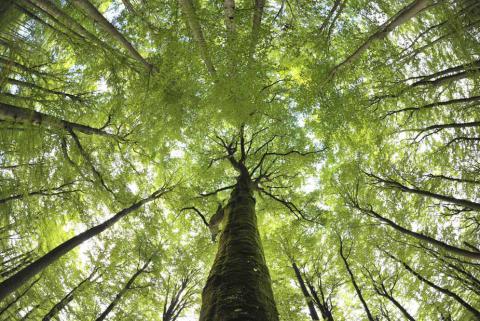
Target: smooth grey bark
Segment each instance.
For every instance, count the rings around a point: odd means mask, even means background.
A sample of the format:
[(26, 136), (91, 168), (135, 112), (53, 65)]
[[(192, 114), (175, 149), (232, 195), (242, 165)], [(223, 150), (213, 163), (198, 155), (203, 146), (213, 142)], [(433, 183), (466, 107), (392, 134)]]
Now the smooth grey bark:
[(70, 29), (83, 38), (95, 44), (101, 48), (108, 49), (110, 52), (112, 49), (98, 38), (87, 30), (80, 24), (49, 0), (25, 0), (31, 3), (38, 7), (53, 17), (57, 20), (64, 26)]
[(9, 278), (0, 283), (0, 300), (2, 300), (17, 289), (28, 280), (55, 262), (61, 257), (84, 242), (96, 236), (115, 224), (124, 217), (140, 208), (145, 204), (157, 199), (169, 191), (170, 189), (160, 188), (149, 196), (120, 211), (108, 220), (89, 229), (64, 242), (18, 272)]
[(119, 138), (117, 135), (106, 132), (104, 130), (64, 120), (55, 116), (51, 116), (46, 114), (29, 109), (8, 104), (0, 102), (0, 120), (16, 122), (18, 123), (31, 125), (44, 126), (56, 129), (65, 130), (69, 132), (74, 130), (89, 135), (96, 135), (115, 138)]
[(214, 77), (216, 73), (216, 70), (211, 59), (206, 41), (204, 37), (202, 29), (197, 17), (191, 0), (178, 0), (182, 10), (186, 18), (187, 23), (195, 41), (199, 48), (201, 57), (205, 64), (210, 76)]
[(95, 6), (91, 4), (88, 0), (71, 0), (74, 5), (82, 10), (97, 23), (100, 27), (112, 37), (116, 40), (129, 52), (130, 56), (136, 60), (144, 65), (146, 69), (150, 71), (153, 66), (144, 59), (133, 46), (112, 24), (99, 12)]
[(249, 51), (249, 60), (253, 59), (253, 55), (255, 54), (257, 44), (258, 44), (261, 28), (261, 24), (264, 11), (265, 3), (266, 5), (266, 0), (255, 0), (254, 12), (252, 22), (251, 41)]
[(420, 12), (428, 6), (428, 0), (416, 0), (411, 3), (398, 12), (394, 17), (390, 19), (385, 23), (359, 47), (349, 56), (342, 62), (333, 68), (330, 73), (330, 77), (334, 76), (337, 71), (344, 66), (349, 64), (358, 59), (361, 55), (364, 52), (376, 41), (384, 38), (392, 31), (399, 26), (405, 23), (414, 17)]

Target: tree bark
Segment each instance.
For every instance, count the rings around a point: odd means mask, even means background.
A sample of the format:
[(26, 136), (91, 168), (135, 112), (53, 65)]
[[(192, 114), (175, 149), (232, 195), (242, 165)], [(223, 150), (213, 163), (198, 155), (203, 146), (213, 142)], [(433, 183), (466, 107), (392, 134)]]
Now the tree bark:
[(101, 48), (108, 49), (110, 52), (112, 49), (98, 38), (87, 30), (80, 24), (64, 12), (53, 3), (49, 0), (27, 0), (35, 5), (62, 23), (65, 27), (69, 28), (82, 37), (87, 40), (97, 45)]
[(10, 302), (0, 310), (0, 315), (1, 315), (5, 312), (13, 305), (17, 302), (23, 297), (24, 297), (29, 290), (40, 280), (40, 277), (34, 281), (21, 293), (17, 296), (16, 295), (15, 299)]
[(296, 278), (302, 292), (305, 298), (309, 311), (312, 320), (319, 320), (319, 317), (317, 313), (311, 296), (309, 292), (308, 291), (300, 271), (295, 261), (292, 260), (292, 267), (295, 273)]
[(278, 321), (278, 314), (274, 300), (270, 276), (266, 264), (257, 224), (255, 209), (255, 202), (252, 189), (253, 185), (246, 169), (244, 167), (226, 207), (226, 226), (220, 238), (218, 251), (212, 268), (202, 294), (202, 304), (199, 321)]
[(27, 87), (33, 89), (37, 89), (52, 94), (66, 97), (74, 101), (81, 101), (80, 97), (76, 95), (63, 92), (42, 87), (33, 83), (26, 82), (24, 81), (11, 78), (7, 78), (6, 81), (8, 83), (23, 87)]
[(69, 132), (73, 130), (89, 135), (96, 135), (108, 137), (119, 138), (117, 135), (106, 132), (104, 130), (80, 124), (67, 121), (60, 118), (32, 110), (3, 103), (0, 102), (0, 120), (16, 122), (18, 123), (32, 125), (44, 126), (57, 129), (65, 130)]
[(143, 274), (151, 262), (151, 258), (147, 260), (143, 266), (133, 274), (124, 286), (115, 297), (112, 301), (102, 313), (96, 320), (97, 321), (103, 321), (108, 315), (118, 304), (123, 297), (131, 288), (131, 287), (139, 275)]
[(250, 60), (252, 59), (254, 54), (255, 54), (257, 44), (259, 39), (261, 27), (261, 23), (265, 5), (266, 0), (255, 0), (255, 4), (253, 18), (252, 22), (251, 41), (249, 52), (249, 56)]
[(394, 110), (387, 112), (385, 116), (388, 116), (403, 112), (415, 112), (421, 110), (426, 110), (438, 107), (451, 105), (455, 104), (472, 103), (474, 103), (470, 105), (465, 107), (471, 107), (476, 105), (476, 103), (480, 101), (480, 96), (471, 96), (473, 97), (454, 99), (446, 101), (441, 101), (432, 103), (417, 107), (411, 107)]
[(207, 45), (203, 33), (202, 29), (197, 17), (191, 0), (178, 0), (184, 14), (186, 18), (189, 28), (192, 33), (193, 37), (199, 48), (201, 57), (205, 64), (210, 76), (215, 77), (216, 71), (211, 59)]
[(342, 62), (333, 68), (329, 75), (333, 76), (339, 68), (351, 63), (359, 58), (361, 54), (367, 50), (375, 41), (380, 40), (384, 38), (392, 31), (399, 26), (403, 24), (408, 21), (414, 17), (420, 12), (427, 7), (429, 1), (425, 0), (415, 0), (407, 6), (401, 10), (391, 19), (381, 26), (379, 30), (372, 35), (352, 54), (348, 57)]
[(427, 85), (438, 85), (447, 82), (455, 80), (459, 80), (468, 77), (472, 73), (478, 72), (480, 69), (480, 60), (478, 60), (467, 64), (464, 64), (446, 69), (432, 74), (418, 77), (421, 79), (411, 84), (411, 87), (415, 87)]
[(165, 194), (168, 190), (161, 188), (153, 193), (149, 196), (118, 212), (112, 217), (104, 222), (89, 229), (64, 242), (18, 272), (14, 275), (0, 283), (0, 300), (3, 299), (14, 291), (31, 278), (55, 262), (61, 257), (84, 242), (98, 235), (119, 221), (119, 220), (138, 209), (145, 204), (154, 200)]
[(356, 281), (353, 273), (351, 270), (346, 257), (345, 256), (343, 250), (343, 242), (340, 238), (340, 255), (343, 261), (352, 283), (359, 298), (367, 315), (369, 321), (375, 321), (375, 320), (372, 315), (368, 306)]
[(82, 10), (90, 17), (99, 24), (99, 26), (113, 38), (117, 40), (129, 53), (134, 59), (138, 61), (144, 65), (146, 69), (150, 71), (152, 69), (152, 65), (145, 60), (138, 52), (133, 46), (112, 24), (97, 10), (95, 6), (91, 4), (88, 0), (72, 0), (74, 5)]

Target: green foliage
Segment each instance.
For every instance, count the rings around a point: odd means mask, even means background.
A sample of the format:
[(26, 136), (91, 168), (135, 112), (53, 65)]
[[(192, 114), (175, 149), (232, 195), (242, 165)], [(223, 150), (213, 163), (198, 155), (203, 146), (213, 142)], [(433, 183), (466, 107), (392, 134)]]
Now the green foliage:
[[(413, 189), (480, 204), (479, 127), (480, 7), (476, 1), (432, 1), (427, 8), (375, 41), (351, 63), (331, 72), (411, 2), (382, 0), (267, 1), (258, 34), (252, 35), (252, 1), (236, 1), (233, 35), (224, 26), (222, 2), (192, 1), (205, 41), (207, 58), (177, 1), (140, 0), (90, 1), (153, 68), (149, 71), (119, 41), (71, 1), (50, 1), (69, 20), (65, 23), (37, 5), (43, 1), (2, 1), (0, 8), (0, 273), (1, 281), (70, 238), (103, 221), (163, 185), (174, 186), (173, 190), (69, 253), (0, 303), (0, 320), (41, 320), (64, 296), (96, 269), (95, 277), (78, 289), (73, 300), (57, 315), (55, 320), (95, 320), (143, 263), (152, 257), (152, 263), (109, 315), (109, 320), (165, 320), (163, 307), (184, 277), (192, 272), (191, 291), (179, 320), (196, 320), (200, 307), (200, 293), (217, 250), (199, 213), (207, 219), (228, 199), (230, 190), (214, 191), (233, 184), (238, 174), (229, 163), (220, 140), (239, 142), (240, 127), (252, 145), (247, 164), (252, 170), (268, 152), (264, 165), (275, 174), (258, 186), (255, 207), (281, 321), (297, 321), (309, 319), (306, 303), (290, 264), (294, 259), (306, 280), (326, 294), (335, 320), (368, 320), (338, 250), (341, 240), (351, 269), (372, 314), (380, 320), (400, 320), (406, 316), (374, 287), (383, 281), (392, 296), (417, 320), (474, 320), (474, 316), (458, 300), (427, 285), (386, 254), (393, 254), (431, 282), (456, 294), (475, 309), (480, 310), (480, 273), (477, 261), (448, 252), (397, 231), (364, 211), (369, 208), (405, 228), (459, 248), (480, 252), (480, 226), (478, 209), (406, 190), (378, 179), (393, 181)], [(118, 138), (72, 132), (40, 122), (7, 119), (2, 108), (6, 104), (33, 110), (71, 122), (105, 130)], [(214, 64), (215, 75), (206, 69), (206, 58)], [(261, 188), (276, 196), (277, 200), (259, 192)], [(284, 206), (292, 203), (298, 210)]]

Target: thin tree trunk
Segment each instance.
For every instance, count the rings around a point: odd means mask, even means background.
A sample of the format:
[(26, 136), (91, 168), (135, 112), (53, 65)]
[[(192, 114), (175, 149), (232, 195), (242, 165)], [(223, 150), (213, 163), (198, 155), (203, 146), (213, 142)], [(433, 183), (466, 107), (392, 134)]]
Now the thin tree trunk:
[(435, 179), (442, 179), (455, 182), (462, 183), (480, 184), (480, 181), (471, 179), (467, 179), (452, 177), (443, 175), (439, 175), (429, 174), (424, 176)]
[(415, 0), (407, 6), (401, 10), (391, 19), (381, 26), (379, 30), (372, 35), (352, 54), (348, 57), (342, 62), (333, 68), (329, 75), (334, 76), (338, 69), (346, 65), (351, 63), (359, 58), (363, 52), (365, 52), (375, 41), (380, 40), (384, 38), (392, 31), (399, 26), (405, 23), (414, 17), (420, 12), (427, 7), (429, 1), (425, 0)]
[(153, 193), (149, 196), (118, 212), (112, 217), (104, 222), (89, 229), (66, 241), (50, 251), (11, 277), (1, 283), (0, 284), (0, 301), (17, 289), (28, 280), (55, 262), (61, 257), (84, 242), (98, 235), (119, 221), (119, 220), (138, 209), (145, 204), (159, 198), (170, 190), (169, 189), (161, 188)]
[(387, 252), (386, 254), (393, 259), (403, 265), (404, 268), (413, 275), (419, 280), (438, 291), (445, 295), (450, 297), (456, 301), (475, 316), (477, 320), (480, 320), (480, 311), (476, 310), (475, 308), (465, 301), (457, 294), (453, 292), (448, 289), (441, 287), (435, 284), (421, 275), (421, 274), (412, 269), (408, 264), (402, 261), (391, 254)]
[(409, 79), (421, 79), (411, 84), (411, 87), (415, 87), (425, 85), (433, 85), (442, 83), (448, 81), (462, 79), (471, 72), (476, 72), (480, 70), (480, 60), (478, 60), (473, 62), (456, 66), (449, 68), (443, 70), (435, 73), (423, 76), (419, 76)]
[(200, 313), (200, 321), (278, 321), (278, 315), (273, 296), (271, 281), (265, 259), (258, 229), (255, 208), (255, 202), (252, 189), (253, 185), (246, 169), (242, 164), (238, 165), (243, 168), (225, 210), (226, 225), (220, 239), (218, 251), (202, 295), (202, 305)]
[(211, 59), (207, 45), (204, 37), (203, 32), (197, 17), (191, 0), (178, 0), (184, 14), (186, 18), (189, 28), (192, 33), (193, 37), (199, 48), (201, 56), (211, 77), (215, 77), (216, 71)]
[(469, 200), (456, 198), (455, 197), (439, 194), (424, 190), (414, 188), (410, 188), (398, 182), (381, 178), (370, 173), (369, 176), (373, 177), (380, 182), (386, 185), (386, 186), (393, 187), (402, 191), (403, 192), (415, 194), (436, 199), (476, 210), (480, 210), (480, 203), (473, 202)]
[(67, 121), (57, 117), (48, 115), (43, 113), (28, 109), (7, 104), (0, 102), (0, 120), (16, 122), (18, 123), (32, 125), (43, 125), (47, 127), (70, 131), (74, 130), (89, 135), (96, 135), (117, 138), (119, 138), (117, 135), (106, 132), (101, 129), (95, 128), (89, 126)]
[(73, 182), (69, 182), (61, 185), (57, 187), (50, 189), (44, 189), (23, 194), (17, 194), (1, 199), (0, 200), (0, 205), (8, 202), (9, 201), (21, 199), (27, 196), (43, 195), (47, 196), (54, 195), (58, 195), (71, 192), (73, 191), (66, 191), (60, 190), (64, 187), (73, 184)]
[(52, 76), (50, 77), (55, 77), (54, 75), (40, 71), (39, 71), (35, 69), (24, 65), (15, 61), (8, 59), (4, 57), (0, 56), (0, 64), (2, 64), (5, 68), (6, 69), (12, 67), (23, 72), (31, 74), (36, 75), (41, 78), (43, 77), (47, 77)]
[(322, 300), (320, 298), (314, 286), (307, 280), (307, 285), (317, 306), (320, 310), (322, 315), (322, 318), (327, 321), (334, 321), (333, 316), (328, 305), (327, 306), (327, 302), (325, 302), (323, 294), (323, 290), (321, 288)]
[(421, 110), (426, 110), (431, 109), (436, 107), (447, 106), (455, 104), (469, 103), (472, 102), (475, 103), (466, 107), (476, 106), (474, 104), (480, 101), (480, 96), (471, 96), (473, 97), (455, 99), (444, 101), (436, 102), (428, 104), (418, 107), (412, 107), (404, 108), (387, 112), (385, 115), (386, 116), (392, 115), (403, 112), (415, 112)]
[(87, 30), (80, 24), (71, 17), (64, 12), (53, 3), (49, 0), (25, 0), (32, 3), (56, 19), (64, 26), (72, 30), (76, 33), (85, 39), (97, 45), (101, 48), (107, 49), (112, 52), (112, 49), (98, 38)]
[(372, 216), (394, 228), (396, 230), (402, 233), (413, 237), (419, 240), (435, 246), (436, 247), (461, 256), (470, 258), (480, 260), (480, 252), (475, 252), (452, 246), (428, 236), (420, 233), (409, 230), (397, 224), (391, 220), (382, 216), (376, 212), (371, 209), (366, 209), (361, 207), (357, 205), (352, 205), (357, 209), (367, 214)]
[(118, 41), (129, 53), (134, 59), (138, 61), (144, 65), (146, 69), (150, 71), (152, 69), (152, 65), (145, 60), (138, 52), (133, 46), (112, 24), (97, 10), (95, 6), (91, 4), (88, 0), (72, 0), (73, 4), (77, 7), (81, 9), (90, 17), (99, 24), (100, 27), (112, 37)]
[[(224, 0), (224, 15), (225, 25), (227, 30), (230, 34), (234, 32), (235, 30), (235, 25), (234, 21), (235, 13), (235, 0)], [(227, 36), (230, 37), (230, 35)]]
[(394, 297), (390, 295), (386, 295), (387, 299), (393, 304), (397, 307), (407, 320), (412, 321), (417, 321), (413, 317)]
[(456, 128), (466, 128), (479, 127), (480, 125), (480, 121), (472, 121), (474, 122), (460, 123), (453, 123), (441, 124), (437, 124), (422, 128), (416, 129), (413, 130), (416, 131), (423, 132), (428, 131), (440, 129), (439, 130), (445, 129)]
[(252, 23), (251, 40), (249, 52), (249, 55), (250, 61), (255, 53), (259, 38), (261, 29), (261, 23), (265, 5), (266, 1), (267, 0), (255, 0), (255, 4), (253, 18)]
[(40, 277), (34, 281), (21, 293), (17, 296), (16, 296), (14, 300), (13, 300), (3, 307), (0, 311), (0, 315), (1, 315), (5, 312), (13, 305), (17, 302), (23, 297), (24, 297), (29, 290), (40, 280)]
[(74, 101), (81, 101), (80, 97), (76, 95), (50, 89), (42, 87), (38, 85), (20, 80), (15, 79), (11, 78), (7, 78), (6, 81), (8, 83), (23, 87), (27, 87), (32, 89), (36, 89), (49, 93), (66, 97)]
[(350, 277), (351, 281), (360, 300), (367, 315), (369, 321), (375, 321), (365, 300), (363, 297), (362, 293), (356, 282), (353, 272), (351, 270), (346, 257), (345, 256), (343, 250), (343, 242), (340, 238), (340, 255), (343, 261), (347, 271)]
[(91, 280), (95, 273), (96, 273), (97, 269), (94, 269), (94, 270), (88, 277), (84, 279), (79, 283), (69, 292), (56, 304), (52, 307), (42, 319), (42, 321), (49, 321), (61, 312), (74, 298), (76, 293), (83, 285)]
[(311, 296), (309, 292), (308, 291), (300, 271), (295, 261), (292, 260), (292, 267), (295, 273), (296, 278), (302, 292), (305, 298), (309, 311), (312, 320), (319, 320), (319, 317), (317, 313)]
[(131, 287), (139, 275), (143, 274), (151, 262), (151, 257), (142, 267), (133, 274), (124, 286), (107, 307), (102, 313), (96, 320), (97, 321), (103, 321), (108, 315), (118, 304), (123, 297), (131, 288)]

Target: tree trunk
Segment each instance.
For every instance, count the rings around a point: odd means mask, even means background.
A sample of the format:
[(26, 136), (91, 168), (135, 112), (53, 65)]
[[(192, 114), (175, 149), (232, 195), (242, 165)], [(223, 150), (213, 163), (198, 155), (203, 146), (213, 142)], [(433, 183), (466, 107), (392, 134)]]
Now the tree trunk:
[(255, 200), (253, 196), (252, 183), (246, 171), (240, 176), (227, 204), (225, 216), (226, 224), (220, 239), (218, 251), (212, 268), (202, 294), (202, 305), (200, 315), (200, 321), (278, 321), (278, 314), (274, 300), (270, 276), (266, 264), (257, 224), (255, 209)]
[(476, 310), (475, 308), (465, 301), (457, 294), (453, 292), (448, 289), (441, 287), (435, 284), (421, 275), (421, 274), (414, 270), (406, 263), (388, 253), (386, 254), (399, 263), (402, 264), (405, 269), (412, 274), (419, 280), (438, 291), (443, 294), (450, 297), (456, 301), (475, 316), (476, 320), (480, 320), (480, 311)]
[(359, 287), (356, 282), (353, 272), (351, 270), (346, 257), (345, 256), (343, 252), (343, 242), (340, 238), (340, 255), (343, 261), (347, 271), (350, 277), (351, 281), (360, 300), (367, 315), (369, 321), (375, 321), (365, 300)]
[(462, 199), (435, 193), (428, 191), (414, 188), (410, 188), (396, 181), (384, 179), (374, 175), (370, 174), (369, 176), (376, 178), (380, 182), (381, 182), (387, 186), (397, 188), (403, 192), (410, 193), (432, 198), (446, 202), (458, 205), (475, 210), (480, 210), (480, 203), (469, 201), (471, 200)]
[(147, 70), (152, 70), (152, 65), (147, 62), (138, 52), (132, 45), (93, 5), (87, 0), (72, 0), (74, 5), (82, 10), (90, 17), (99, 24), (99, 26), (113, 38), (117, 40), (129, 53), (134, 59), (141, 63), (145, 66)]
[(118, 138), (118, 136), (104, 131), (102, 129), (94, 128), (89, 126), (67, 121), (57, 117), (48, 115), (40, 112), (3, 103), (0, 103), (0, 120), (16, 122), (21, 124), (38, 125), (44, 125), (48, 127), (58, 129), (70, 131), (75, 130), (90, 135), (97, 135), (109, 137)]
[[(307, 284), (309, 289), (312, 294), (313, 298), (321, 312), (323, 319), (327, 321), (334, 321), (333, 316), (331, 310), (332, 309), (325, 300), (323, 294), (323, 292), (321, 292), (322, 296), (322, 301), (320, 298), (314, 286), (307, 280)], [(323, 291), (322, 289), (319, 290)]]
[(49, 311), (42, 319), (42, 321), (49, 321), (65, 308), (70, 302), (74, 299), (76, 291), (82, 287), (82, 285), (90, 281), (98, 269), (94, 269), (94, 270), (88, 277), (84, 279), (79, 283), (68, 293), (56, 304), (52, 307)]
[(319, 317), (317, 313), (311, 296), (309, 292), (308, 291), (300, 271), (298, 267), (294, 261), (292, 261), (292, 267), (294, 271), (299, 285), (304, 296), (309, 309), (310, 317), (311, 315), (312, 320), (319, 320)]
[(182, 10), (186, 18), (189, 27), (194, 39), (198, 46), (200, 51), (200, 54), (205, 64), (210, 76), (214, 77), (216, 73), (216, 70), (211, 59), (201, 26), (196, 15), (195, 10), (191, 1), (192, 0), (178, 0)]
[(55, 262), (61, 257), (76, 247), (99, 234), (116, 223), (122, 218), (141, 207), (145, 204), (154, 200), (165, 194), (167, 190), (159, 189), (148, 197), (135, 203), (129, 207), (122, 210), (106, 221), (89, 229), (66, 241), (50, 251), (11, 277), (0, 283), (0, 301), (13, 292), (32, 277), (39, 273), (44, 269)]
[(478, 260), (480, 259), (480, 252), (475, 252), (456, 247), (423, 234), (409, 230), (397, 224), (391, 220), (380, 215), (371, 209), (365, 209), (358, 206), (354, 204), (354, 207), (367, 214), (373, 216), (379, 220), (379, 221), (383, 222), (392, 227), (396, 230), (402, 233), (413, 237), (421, 241), (425, 242), (443, 250), (465, 257)]
[(122, 298), (131, 288), (137, 277), (143, 273), (147, 268), (151, 261), (151, 257), (143, 266), (132, 275), (125, 285), (115, 297), (112, 301), (102, 313), (96, 320), (97, 321), (103, 321), (108, 315), (118, 304)]
[(34, 281), (21, 293), (17, 296), (16, 295), (15, 299), (10, 302), (0, 310), (0, 315), (1, 315), (5, 312), (12, 306), (17, 302), (23, 297), (27, 294), (27, 293), (40, 279), (40, 277)]
[(110, 47), (88, 31), (80, 24), (60, 9), (53, 3), (49, 0), (28, 0), (32, 3), (37, 6), (42, 10), (50, 15), (59, 21), (62, 25), (78, 34), (85, 39), (95, 44), (101, 48), (108, 49), (109, 51), (113, 51)]
[(372, 35), (352, 54), (339, 64), (332, 69), (329, 76), (334, 76), (338, 69), (346, 65), (351, 63), (359, 58), (363, 52), (365, 52), (375, 41), (380, 40), (384, 38), (392, 31), (399, 26), (403, 24), (408, 21), (414, 17), (420, 12), (427, 7), (429, 1), (425, 0), (415, 0), (407, 6), (401, 10), (391, 19), (381, 26), (379, 30)]
[(5, 198), (0, 199), (0, 205), (14, 200), (22, 199), (27, 196), (33, 196), (37, 195), (50, 196), (58, 195), (66, 193), (73, 192), (73, 191), (66, 190), (62, 190), (63, 187), (74, 184), (72, 183), (74, 182), (69, 182), (56, 187), (55, 187), (51, 189), (43, 189), (36, 191), (29, 192), (22, 194), (17, 194), (9, 196)]

